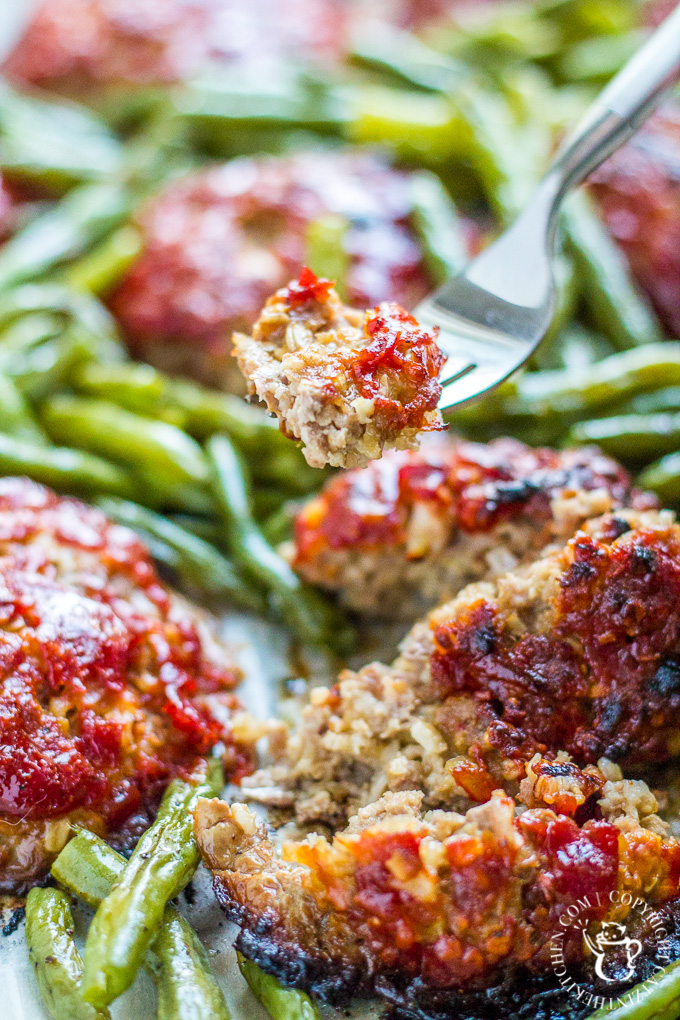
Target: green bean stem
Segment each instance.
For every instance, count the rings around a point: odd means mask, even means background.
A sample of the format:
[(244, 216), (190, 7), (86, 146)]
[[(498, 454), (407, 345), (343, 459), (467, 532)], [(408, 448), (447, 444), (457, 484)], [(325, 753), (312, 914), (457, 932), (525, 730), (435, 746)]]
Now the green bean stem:
[(214, 499), (224, 527), (224, 542), (245, 570), (265, 584), (272, 594), (277, 608), (284, 621), (305, 641), (321, 645), (347, 640), (347, 634), (338, 623), (325, 601), (299, 578), (286, 562), (271, 548), (252, 517), (248, 482), (242, 462), (228, 438), (223, 435), (215, 435), (208, 441), (206, 449), (211, 468)]

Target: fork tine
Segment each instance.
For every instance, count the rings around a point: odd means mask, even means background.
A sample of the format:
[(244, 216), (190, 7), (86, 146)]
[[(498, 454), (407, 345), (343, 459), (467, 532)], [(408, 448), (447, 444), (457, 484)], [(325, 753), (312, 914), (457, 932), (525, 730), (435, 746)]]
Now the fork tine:
[(440, 384), (444, 385), (457, 379), (468, 373), (475, 367), (475, 363), (468, 358), (457, 356), (449, 356), (443, 368), (439, 378)]
[(500, 381), (508, 374), (497, 366), (476, 366), (474, 369), (444, 386), (438, 404), (439, 411), (445, 411), (480, 395)]

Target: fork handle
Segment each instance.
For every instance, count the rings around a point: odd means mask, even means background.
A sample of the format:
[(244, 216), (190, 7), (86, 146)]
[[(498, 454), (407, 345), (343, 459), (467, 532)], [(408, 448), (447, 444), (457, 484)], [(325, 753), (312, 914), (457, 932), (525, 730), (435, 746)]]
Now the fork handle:
[(636, 131), (653, 110), (665, 89), (680, 78), (680, 3), (605, 88), (561, 146), (552, 165), (538, 189), (553, 200), (549, 215), (550, 228), (554, 229), (556, 214), (562, 199), (566, 193), (581, 182)]

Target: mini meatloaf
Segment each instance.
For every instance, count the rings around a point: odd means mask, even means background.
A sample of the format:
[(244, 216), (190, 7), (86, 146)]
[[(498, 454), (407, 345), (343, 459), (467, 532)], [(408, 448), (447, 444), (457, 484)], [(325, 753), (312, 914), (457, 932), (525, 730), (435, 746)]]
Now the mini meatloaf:
[(146, 827), (171, 776), (190, 773), (213, 746), (221, 745), (228, 774), (238, 777), (249, 768), (251, 744), (238, 736), (238, 705), (231, 691), (241, 676), (232, 656), (215, 638), (209, 620), (168, 589), (159, 578), (144, 546), (129, 529), (112, 524), (98, 511), (19, 477), (0, 479), (0, 581), (2, 685), (0, 692), (0, 891), (16, 893), (43, 874), (66, 841), (72, 824), (84, 825), (124, 848)]
[(609, 230), (625, 252), (635, 279), (650, 299), (666, 329), (671, 335), (680, 337), (680, 106), (670, 104), (657, 114), (622, 148), (615, 153), (590, 179), (590, 188), (596, 197)]
[[(344, 671), (333, 688), (312, 688), (297, 727), (273, 749), (274, 763), (244, 780), (244, 796), (269, 807), (278, 832), (276, 844), (244, 804), (202, 801), (196, 816), (198, 839), (215, 877), (216, 894), (229, 916), (241, 926), (239, 948), (285, 980), (333, 1001), (372, 991), (412, 1010), (430, 993), (506, 984), (518, 970), (551, 979), (550, 943), (562, 929), (559, 919), (577, 903), (592, 934), (603, 921), (629, 922), (627, 906), (637, 897), (659, 908), (680, 896), (680, 847), (658, 815), (656, 798), (642, 779), (624, 778), (621, 768), (647, 771), (680, 753), (680, 529), (670, 512), (621, 510), (591, 521), (566, 544), (492, 582), (473, 584), (414, 628), (392, 667), (373, 662), (357, 672)], [(561, 947), (567, 962), (579, 967), (585, 953), (581, 929), (566, 933)], [(449, 993), (435, 1014), (458, 1016), (456, 1001)]]
[(166, 84), (186, 79), (213, 62), (233, 66), (246, 73), (262, 73), (286, 58), (332, 60), (344, 49), (343, 6), (335, 0), (290, 0), (284, 7), (272, 0), (173, 0), (49, 0), (43, 0), (2, 69), (7, 78), (21, 85), (35, 85), (81, 98), (108, 87)]
[(235, 354), (252, 394), (257, 394), (279, 418), (284, 433), (303, 442), (303, 453), (310, 466), (358, 467), (380, 457), (386, 448), (414, 448), (423, 433), (444, 428), (436, 405), (441, 392), (439, 376), (446, 359), (436, 343), (438, 328), (425, 329), (398, 304), (385, 302), (364, 313), (342, 304), (330, 281), (316, 277), (309, 269), (303, 269), (298, 279), (276, 293), (267, 302), (250, 336), (234, 335)]
[(533, 449), (513, 439), (501, 439), (486, 445), (457, 440), (441, 435), (426, 442), (418, 452), (392, 451), (363, 469), (347, 472), (330, 480), (322, 492), (307, 503), (296, 518), (293, 547), (287, 551), (296, 570), (308, 581), (338, 595), (347, 608), (363, 614), (412, 620), (433, 605), (453, 596), (467, 583), (499, 575), (534, 557), (547, 543), (566, 540), (586, 519), (621, 505), (654, 506), (654, 497), (632, 491), (626, 471), (594, 447), (563, 451)]
[(343, 244), (348, 261), (345, 296), (356, 305), (367, 308), (386, 298), (411, 308), (433, 287), (413, 219), (414, 208), (410, 173), (391, 168), (383, 157), (360, 152), (325, 153), (316, 151), (281, 157), (241, 158), (170, 184), (142, 213), (139, 221), (144, 237), (144, 249), (112, 296), (111, 306), (134, 353), (164, 369), (173, 370), (228, 389), (244, 385), (231, 354), (233, 332), (250, 332), (268, 296), (287, 283), (306, 260), (309, 225), (330, 212), (347, 221)]

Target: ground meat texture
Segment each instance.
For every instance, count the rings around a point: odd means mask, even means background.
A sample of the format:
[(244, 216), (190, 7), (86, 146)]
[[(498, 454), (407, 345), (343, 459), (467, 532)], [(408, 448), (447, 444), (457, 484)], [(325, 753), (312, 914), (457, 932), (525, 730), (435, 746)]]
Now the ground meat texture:
[(249, 769), (251, 747), (236, 739), (229, 720), (238, 705), (231, 691), (241, 675), (231, 654), (212, 636), (210, 622), (163, 585), (145, 549), (133, 533), (108, 521), (100, 512), (23, 479), (4, 478), (0, 484), (0, 891), (16, 891), (43, 874), (68, 837), (71, 823), (79, 823), (121, 843), (144, 828), (171, 776), (190, 773), (214, 744), (224, 744), (226, 769), (237, 778)]
[(652, 498), (633, 492), (624, 469), (595, 448), (560, 451), (533, 449), (509, 438), (482, 445), (441, 436), (423, 444), (418, 452), (392, 451), (363, 469), (350, 471), (330, 480), (322, 492), (303, 507), (295, 522), (293, 549), (287, 550), (295, 569), (307, 580), (339, 595), (345, 605), (362, 614), (413, 619), (431, 606), (455, 595), (466, 583), (495, 576), (533, 558), (547, 543), (568, 539), (584, 520), (622, 504), (653, 505)]
[(386, 299), (411, 307), (433, 286), (425, 267), (423, 249), (410, 220), (413, 212), (408, 173), (392, 169), (382, 158), (368, 154), (308, 152), (286, 157), (241, 158), (171, 185), (142, 213), (140, 224), (146, 240), (143, 252), (114, 293), (111, 304), (133, 351), (153, 363), (229, 388), (244, 385), (231, 356), (231, 333), (251, 330), (268, 296), (291, 279), (305, 261), (309, 223), (329, 212), (343, 216), (349, 223), (344, 243), (350, 262), (346, 284), (348, 301), (365, 308)]
[[(213, 869), (215, 893), (228, 915), (242, 927), (236, 946), (285, 981), (308, 989), (330, 1002), (345, 1002), (354, 994), (394, 995), (394, 982), (399, 982), (401, 1001), (424, 989), (475, 989), (519, 969), (542, 973), (550, 970), (549, 945), (569, 907), (581, 903), (582, 919), (594, 930), (602, 921), (624, 921), (630, 912), (624, 904), (638, 897), (655, 906), (676, 900), (680, 873), (680, 844), (639, 826), (626, 833), (606, 819), (590, 819), (581, 824), (547, 809), (529, 809), (516, 817), (514, 800), (498, 790), (485, 804), (469, 809), (465, 815), (442, 811), (423, 815), (419, 793), (388, 795), (353, 818), (332, 840), (316, 834), (303, 841), (284, 841), (279, 851), (248, 808), (217, 801), (200, 801), (195, 816), (197, 838), (207, 864)], [(579, 963), (584, 953), (581, 930), (568, 929), (560, 947), (568, 964)], [(457, 1016), (455, 994), (451, 995), (448, 1016)]]
[[(269, 836), (244, 804), (204, 803), (196, 815), (197, 835), (223, 909), (240, 925), (239, 948), (284, 980), (337, 1002), (359, 993), (376, 993), (407, 1010), (416, 1001), (429, 1001), (435, 1015), (457, 1016), (457, 995), (447, 1001), (434, 993), (446, 988), (472, 995), (480, 988), (551, 975), (549, 943), (569, 905), (587, 902), (588, 926), (626, 921), (624, 891), (657, 907), (678, 901), (680, 846), (659, 816), (657, 800), (643, 780), (626, 778), (613, 759), (649, 770), (679, 754), (674, 665), (680, 628), (674, 614), (676, 573), (680, 571), (680, 529), (669, 512), (623, 509), (589, 522), (570, 542), (492, 582), (475, 583), (413, 628), (392, 666), (372, 663), (357, 672), (343, 671), (333, 688), (314, 687), (286, 739), (272, 746), (274, 763), (243, 779), (242, 797), (269, 808), (276, 837)], [(570, 965), (586, 965), (580, 934), (560, 944)]]
[(649, 297), (666, 329), (672, 336), (680, 336), (680, 108), (669, 104), (651, 119), (630, 142), (611, 157), (590, 179), (590, 187), (598, 202), (607, 226), (626, 254), (634, 277)]
[(425, 329), (398, 304), (386, 302), (364, 313), (342, 304), (329, 280), (317, 278), (309, 269), (303, 269), (298, 279), (269, 298), (250, 336), (234, 334), (235, 354), (253, 395), (257, 394), (279, 418), (282, 432), (303, 442), (303, 453), (310, 466), (363, 467), (369, 460), (380, 457), (384, 449), (414, 447), (422, 433), (444, 428), (436, 405), (441, 391), (439, 376), (446, 359), (436, 343), (438, 328)]
[(43, 0), (29, 23), (25, 33), (7, 59), (3, 69), (8, 78), (21, 85), (36, 85), (83, 98), (104, 86), (164, 84), (186, 79), (213, 61), (233, 66), (243, 73), (263, 73), (284, 59), (332, 60), (344, 49), (344, 18), (341, 4), (333, 0), (293, 0), (283, 8), (273, 0), (252, 0), (247, 5), (237, 0), (147, 0), (143, 5), (132, 0)]

